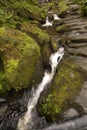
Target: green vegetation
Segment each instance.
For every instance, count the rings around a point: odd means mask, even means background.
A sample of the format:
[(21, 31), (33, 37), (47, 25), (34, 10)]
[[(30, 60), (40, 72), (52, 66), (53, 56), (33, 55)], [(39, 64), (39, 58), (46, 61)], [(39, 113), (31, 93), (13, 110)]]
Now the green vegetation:
[(56, 31), (59, 32), (64, 32), (67, 28), (65, 24), (61, 24), (63, 25), (56, 27)]
[(46, 31), (41, 29), (34, 23), (30, 22), (31, 23), (25, 22), (21, 25), (21, 31), (25, 32), (30, 35), (34, 37), (34, 39), (38, 42), (40, 46), (42, 46), (46, 43), (47, 45), (50, 41), (50, 37)]
[[(0, 69), (0, 93), (6, 92), (11, 90), (13, 87), (15, 90), (19, 90), (27, 87), (31, 84), (32, 84), (33, 75), (38, 73), (36, 66), (38, 69), (38, 64), (42, 65), (41, 64), (39, 60), (40, 56), (41, 58), (41, 52), (44, 60), (48, 60), (50, 53), (50, 49), (49, 45), (50, 41), (50, 38), (48, 34), (45, 30), (40, 29), (39, 26), (43, 20), (44, 20), (46, 15), (46, 10), (45, 12), (44, 8), (39, 8), (38, 1), (36, 0), (8, 0), (0, 0), (0, 58), (2, 62), (1, 64), (0, 62), (0, 67), (5, 69)], [(37, 82), (38, 84), (37, 78), (35, 80), (34, 78), (34, 83)], [(39, 79), (40, 81), (40, 78), (38, 78)], [(39, 46), (40, 44), (40, 48)]]
[[(12, 29), (6, 27), (2, 27), (0, 30), (0, 56), (2, 60), (3, 64), (3, 66), (4, 70), (1, 70), (0, 75), (2, 75), (2, 78), (0, 80), (0, 92), (2, 92), (4, 91), (2, 90), (6, 88), (5, 92), (6, 90), (7, 92), (7, 88), (10, 88), (9, 91), (12, 87), (13, 88), (17, 90), (28, 87), (31, 81), (35, 67), (40, 56), (40, 49), (37, 43), (30, 37), (20, 31)], [(3, 81), (7, 81), (8, 82), (3, 82)]]
[(42, 102), (39, 108), (38, 109), (38, 110), (41, 115), (45, 115), (47, 120), (52, 122), (57, 121), (57, 120), (60, 119), (61, 112), (62, 114), (63, 112), (68, 106), (67, 107), (68, 101), (69, 101), (75, 97), (77, 95), (81, 88), (81, 84), (83, 83), (85, 79), (83, 75), (82, 76), (81, 68), (76, 67), (74, 64), (69, 61), (63, 61), (65, 62), (60, 65), (62, 66), (58, 68), (58, 71), (50, 88), (49, 87), (49, 92), (47, 97), (46, 98), (42, 98)]
[(7, 1), (9, 0), (0, 0), (0, 26), (5, 25), (6, 25), (10, 26), (15, 27), (15, 25), (16, 25), (18, 21), (22, 22), (26, 20), (32, 19), (33, 20), (40, 20), (40, 21), (45, 17), (45, 13), (43, 9), (42, 8), (38, 8), (37, 3), (37, 1), (19, 0), (17, 1), (13, 0)]
[(66, 14), (67, 9), (68, 11), (68, 6), (67, 6), (65, 1), (64, 0), (60, 0), (58, 4), (59, 10), (59, 14), (62, 15)]
[(26, 33), (34, 38), (40, 46), (41, 48), (41, 52), (43, 59), (45, 63), (48, 62), (50, 54), (51, 54), (51, 50), (50, 45), (51, 39), (47, 32), (46, 31), (41, 29), (34, 23), (31, 24), (31, 21), (30, 23), (24, 22), (21, 26), (21, 31), (26, 32)]
[(75, 2), (79, 4), (81, 8), (81, 12), (85, 15), (87, 15), (87, 0), (72, 0)]

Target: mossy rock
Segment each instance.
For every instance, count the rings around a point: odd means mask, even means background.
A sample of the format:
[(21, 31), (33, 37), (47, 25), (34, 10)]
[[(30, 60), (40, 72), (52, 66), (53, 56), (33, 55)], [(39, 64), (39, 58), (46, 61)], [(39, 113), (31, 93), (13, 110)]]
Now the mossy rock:
[(59, 38), (56, 36), (54, 36), (51, 41), (51, 44), (53, 52), (57, 52), (59, 48), (59, 44), (60, 38)]
[(50, 42), (51, 40), (50, 36), (49, 35), (46, 31), (41, 29), (38, 27), (38, 22), (36, 25), (33, 21), (33, 24), (30, 20), (30, 22), (23, 22), (23, 24), (21, 24), (21, 31), (25, 32), (29, 35), (30, 35), (38, 42), (40, 46), (44, 46), (44, 44), (46, 44)]
[(15, 25), (19, 22), (23, 23), (23, 21), (30, 20), (37, 20), (42, 22), (45, 18), (46, 14), (45, 10), (43, 8), (39, 8), (38, 3), (38, 1), (32, 1), (28, 0), (30, 1), (22, 0), (17, 0), (19, 1), (11, 0), (6, 0), (2, 2), (2, 0), (0, 0), (0, 26), (6, 25), (14, 28), (16, 27)]
[(59, 12), (59, 16), (64, 17), (65, 17), (67, 13), (68, 7), (66, 4), (65, 0), (60, 0), (58, 4)]
[(79, 67), (74, 65), (72, 62), (68, 61), (63, 61), (65, 62), (61, 63), (61, 66), (58, 66), (58, 70), (50, 87), (49, 88), (48, 94), (45, 99), (45, 97), (43, 97), (41, 98), (39, 103), (38, 110), (39, 114), (45, 116), (48, 122), (53, 122), (57, 121), (61, 119), (61, 116), (63, 113), (68, 107), (68, 104), (70, 108), (69, 102), (71, 99), (72, 101), (74, 97), (75, 99), (75, 97), (79, 92), (81, 90), (81, 86), (82, 84), (86, 79), (84, 75), (84, 71), (79, 68)]
[(44, 64), (47, 64), (45, 63), (49, 62), (49, 58), (51, 54), (51, 47), (52, 49), (51, 45), (52, 47), (51, 42), (51, 38), (48, 33), (44, 30), (43, 30), (37, 26), (38, 25), (33, 23), (29, 22), (31, 23), (25, 22), (21, 25), (21, 31), (26, 32), (26, 33), (34, 38), (40, 46), (41, 48), (41, 52), (43, 59)]
[(67, 30), (67, 26), (64, 24), (61, 25), (57, 27), (56, 26), (56, 31), (60, 33), (62, 33), (66, 31)]
[(6, 27), (2, 27), (1, 29), (0, 27), (0, 58), (2, 62), (2, 69), (0, 71), (0, 92), (4, 92), (8, 90), (8, 91), (12, 88), (14, 88), (16, 90), (20, 90), (20, 89), (28, 87), (31, 82), (35, 68), (40, 56), (40, 48), (36, 42), (34, 42), (36, 41), (24, 33), (21, 32), (17, 30), (11, 29)]

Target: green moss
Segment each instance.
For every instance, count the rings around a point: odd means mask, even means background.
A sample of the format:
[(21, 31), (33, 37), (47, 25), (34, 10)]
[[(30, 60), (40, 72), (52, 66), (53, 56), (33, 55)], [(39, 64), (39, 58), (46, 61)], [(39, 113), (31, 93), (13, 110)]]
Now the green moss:
[(24, 32), (25, 32), (30, 35), (34, 37), (34, 38), (40, 45), (44, 45), (45, 43), (49, 43), (50, 41), (50, 37), (46, 31), (41, 29), (35, 24), (24, 22), (22, 25), (21, 31), (22, 30)]
[(56, 30), (58, 32), (64, 32), (66, 29), (67, 28), (65, 24), (62, 25), (57, 27)]
[(85, 0), (71, 0), (73, 1), (78, 4), (79, 4), (80, 8), (80, 12), (84, 15), (87, 16), (87, 1)]
[(45, 63), (48, 62), (50, 54), (51, 54), (51, 50), (50, 45), (51, 47), (50, 43), (51, 39), (47, 32), (44, 30), (40, 29), (37, 25), (33, 23), (33, 24), (25, 22), (22, 24), (21, 31), (22, 29), (22, 31), (27, 33), (27, 34), (31, 36), (36, 40), (34, 41), (38, 41), (37, 42), (40, 46), (41, 47), (41, 51), (43, 59), (43, 60)]
[[(40, 49), (38, 45), (35, 41), (35, 40), (28, 36), (24, 33), (20, 32), (20, 31), (4, 27), (0, 29), (0, 50), (1, 54), (0, 56), (3, 61), (4, 69), (5, 80), (8, 82), (8, 86), (10, 83), (10, 89), (13, 88), (17, 90), (28, 87), (31, 82), (31, 81), (35, 67), (38, 61), (40, 54)], [(6, 84), (1, 82), (1, 88), (4, 88)]]
[(53, 121), (53, 122), (58, 120), (60, 114), (62, 114), (62, 113), (66, 108), (67, 101), (69, 101), (75, 97), (77, 95), (81, 88), (81, 86), (85, 79), (80, 70), (82, 69), (75, 66), (75, 65), (68, 61), (66, 61), (60, 65), (62, 66), (60, 67), (59, 67), (58, 71), (50, 88), (49, 89), (49, 93), (47, 97), (45, 98), (47, 99), (43, 99), (42, 103), (39, 109), (40, 114), (45, 115), (48, 121)]
[(10, 85), (6, 79), (6, 76), (4, 72), (2, 71), (0, 71), (0, 94), (1, 92), (4, 93), (10, 91)]
[(68, 9), (68, 6), (67, 6), (65, 1), (64, 0), (60, 0), (62, 1), (59, 1), (58, 5), (59, 9), (59, 14), (61, 15), (65, 14)]

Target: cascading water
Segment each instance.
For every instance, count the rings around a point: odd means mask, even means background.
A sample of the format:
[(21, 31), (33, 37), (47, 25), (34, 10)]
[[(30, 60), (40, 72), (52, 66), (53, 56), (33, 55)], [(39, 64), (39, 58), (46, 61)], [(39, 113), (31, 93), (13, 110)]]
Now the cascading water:
[(55, 73), (57, 65), (60, 61), (62, 58), (64, 54), (64, 48), (62, 47), (60, 48), (59, 49), (56, 53), (51, 54), (50, 59), (50, 63), (52, 70), (51, 68), (51, 73), (47, 71), (44, 72), (44, 76), (41, 83), (40, 83), (35, 91), (32, 96), (29, 100), (28, 105), (28, 109), (24, 116), (22, 117), (24, 118), (19, 119), (18, 125), (17, 129), (20, 130), (27, 130), (28, 129), (29, 130), (29, 128), (26, 127), (28, 127), (27, 124), (30, 123), (31, 123), (32, 119), (32, 111), (35, 107), (37, 103), (41, 93), (44, 89), (48, 83), (50, 83)]
[(50, 22), (48, 16), (46, 18), (46, 23), (41, 26), (45, 27), (48, 26), (52, 26), (52, 22)]
[(60, 18), (56, 15), (58, 14), (54, 14), (54, 20), (60, 20)]

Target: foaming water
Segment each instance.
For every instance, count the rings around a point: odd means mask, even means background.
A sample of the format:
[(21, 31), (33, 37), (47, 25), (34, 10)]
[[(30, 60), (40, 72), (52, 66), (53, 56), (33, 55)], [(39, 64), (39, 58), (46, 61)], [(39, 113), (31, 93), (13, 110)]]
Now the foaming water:
[(50, 22), (48, 16), (46, 18), (46, 23), (41, 26), (45, 27), (48, 26), (52, 26), (52, 22)]
[(60, 20), (60, 18), (56, 15), (58, 14), (54, 14), (54, 20)]
[(28, 105), (28, 109), (24, 116), (22, 117), (24, 118), (19, 119), (18, 125), (17, 129), (20, 130), (29, 130), (29, 128), (26, 128), (30, 126), (26, 125), (32, 123), (32, 111), (34, 107), (35, 107), (37, 103), (41, 93), (44, 89), (48, 83), (50, 83), (55, 73), (56, 69), (56, 68), (58, 64), (62, 58), (64, 54), (64, 48), (62, 47), (60, 48), (59, 49), (56, 53), (51, 54), (50, 58), (50, 62), (51, 68), (52, 68), (51, 73), (47, 71), (44, 72), (44, 74), (43, 78), (41, 82), (38, 86), (36, 90), (33, 92), (32, 96), (29, 100)]

